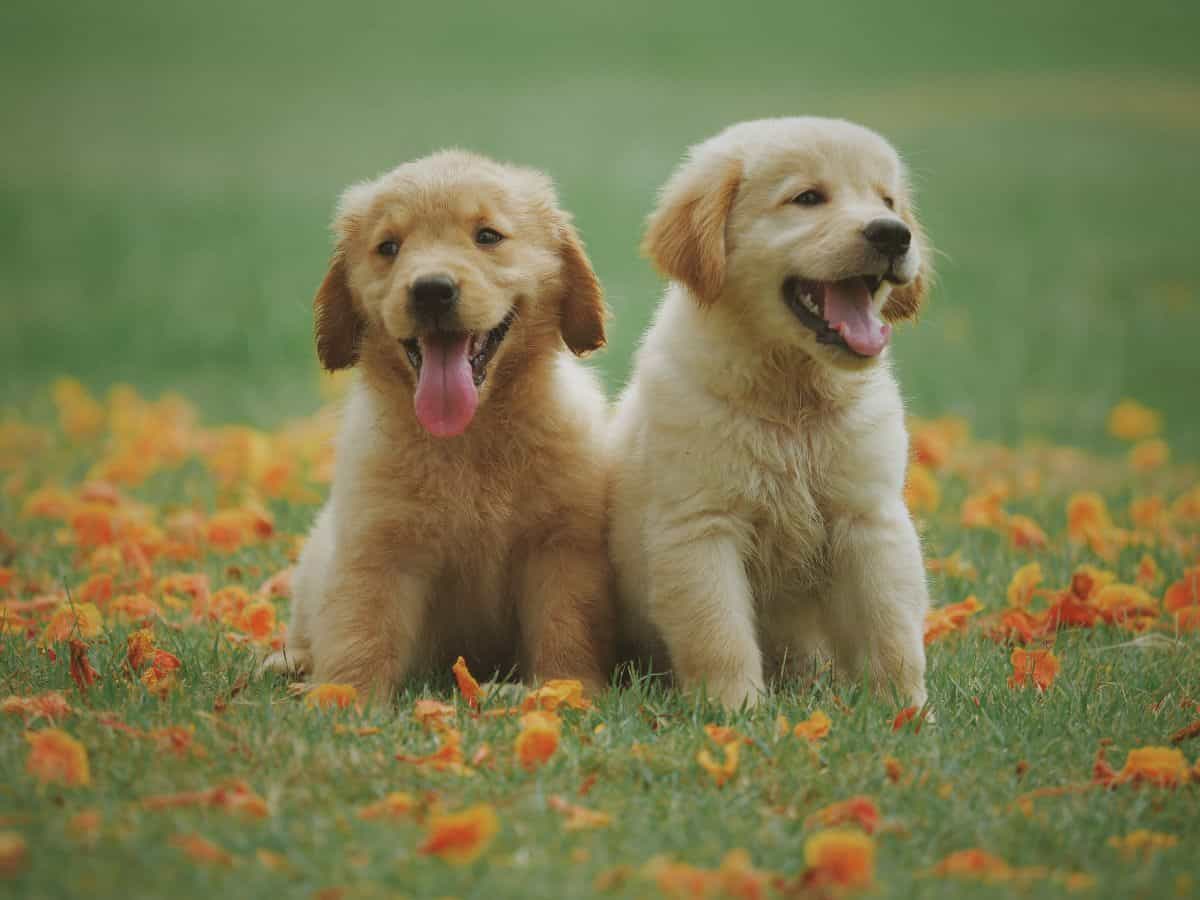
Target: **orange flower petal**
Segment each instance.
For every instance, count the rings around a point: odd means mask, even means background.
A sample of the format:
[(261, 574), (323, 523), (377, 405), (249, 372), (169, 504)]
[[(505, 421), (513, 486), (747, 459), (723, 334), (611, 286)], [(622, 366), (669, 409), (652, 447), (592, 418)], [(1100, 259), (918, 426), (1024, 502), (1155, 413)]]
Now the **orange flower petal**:
[(819, 832), (806, 840), (804, 847), (804, 856), (807, 867), (803, 876), (804, 884), (811, 887), (828, 886), (850, 889), (860, 889), (868, 887), (873, 883), (875, 863), (875, 843), (871, 837), (856, 829), (831, 829)]
[(426, 841), (418, 848), (420, 853), (437, 856), (455, 865), (468, 864), (478, 858), (490, 844), (499, 830), (499, 820), (493, 807), (487, 804), (480, 804), (456, 813), (435, 815), (429, 819)]
[(547, 804), (550, 808), (564, 816), (563, 828), (567, 831), (576, 831), (607, 827), (611, 824), (612, 819), (609, 814), (570, 803), (560, 795), (551, 795), (547, 800)]
[(932, 513), (936, 511), (941, 501), (941, 490), (931, 470), (917, 461), (909, 466), (903, 492), (905, 503), (913, 514), (923, 512)]
[(931, 869), (931, 874), (942, 877), (949, 876), (987, 880), (1007, 880), (1013, 873), (1012, 868), (1000, 857), (977, 848), (971, 848), (953, 853), (944, 858)]
[(1048, 538), (1044, 530), (1031, 518), (1021, 515), (1014, 515), (1009, 517), (1006, 525), (1010, 542), (1014, 548), (1024, 550), (1032, 550), (1044, 548), (1048, 543)]
[(98, 809), (90, 808), (79, 811), (67, 821), (67, 829), (76, 840), (89, 844), (93, 843), (98, 839), (103, 819)]
[(276, 608), (270, 601), (261, 600), (249, 604), (239, 613), (234, 623), (234, 627), (257, 641), (264, 641), (270, 638), (276, 630)]
[(916, 706), (909, 706), (902, 709), (895, 717), (892, 723), (892, 732), (898, 731), (915, 718), (920, 708)]
[(1021, 688), (1031, 683), (1036, 686), (1039, 692), (1045, 691), (1054, 681), (1060, 669), (1060, 662), (1051, 650), (1028, 650), (1018, 647), (1013, 650), (1011, 658), (1013, 673), (1008, 682), (1010, 688)]
[(1170, 460), (1170, 448), (1164, 440), (1157, 438), (1153, 438), (1141, 442), (1134, 446), (1130, 452), (1129, 457), (1130, 466), (1135, 472), (1148, 472), (1161, 468)]
[(903, 765), (900, 760), (892, 756), (885, 756), (884, 761), (885, 772), (889, 781), (894, 784), (898, 784), (904, 773)]
[(580, 710), (591, 709), (591, 703), (584, 698), (582, 682), (577, 680), (555, 679), (546, 681), (541, 687), (528, 693), (521, 706), (522, 711), (527, 712), (538, 709), (554, 712), (561, 705)]
[(16, 875), (23, 871), (28, 864), (28, 847), (24, 838), (18, 833), (10, 831), (0, 831), (0, 876), (9, 877)]
[(1108, 429), (1110, 434), (1120, 439), (1130, 441), (1150, 437), (1158, 433), (1162, 427), (1162, 417), (1160, 413), (1134, 400), (1126, 399), (1117, 404), (1111, 411), (1108, 418)]
[(64, 731), (57, 729), (46, 729), (25, 734), (30, 747), (26, 765), (27, 772), (41, 782), (60, 784), (68, 786), (84, 786), (90, 784), (91, 780), (87, 750), (79, 741)]
[(230, 854), (218, 845), (207, 839), (195, 834), (174, 835), (169, 839), (169, 843), (186, 854), (193, 862), (224, 867), (232, 866), (234, 860)]
[(396, 819), (407, 816), (415, 809), (417, 804), (415, 798), (407, 792), (392, 792), (375, 802), (359, 809), (357, 814), (358, 818), (365, 820)]
[(208, 807), (249, 818), (266, 818), (270, 813), (266, 801), (252, 790), (246, 782), (235, 779), (209, 789), (146, 797), (142, 801), (143, 808), (149, 810), (173, 809), (194, 806)]
[(443, 725), (441, 729), (441, 740), (437, 750), (425, 756), (415, 756), (399, 753), (395, 757), (400, 761), (421, 766), (427, 766), (437, 771), (444, 771), (466, 776), (473, 775), (473, 771), (464, 765), (464, 758), (461, 742), (461, 735), (456, 729)]
[(857, 795), (846, 800), (828, 805), (814, 812), (806, 822), (806, 826), (818, 824), (826, 828), (849, 824), (856, 824), (868, 834), (873, 834), (878, 828), (880, 821), (880, 812), (873, 799), (864, 795)]
[(11, 695), (0, 704), (0, 712), (10, 715), (22, 715), (26, 724), (44, 718), (51, 723), (59, 721), (71, 715), (72, 709), (62, 693), (57, 691), (50, 691), (36, 696), (22, 697)]
[(95, 637), (103, 632), (103, 620), (99, 609), (92, 603), (69, 603), (61, 606), (52, 616), (43, 634), (42, 644), (47, 645), (74, 639), (87, 639)]
[(479, 684), (470, 672), (463, 657), (459, 656), (452, 668), (459, 689), (464, 698), (472, 708), (478, 708), (482, 696), (482, 692)]
[(1007, 600), (1010, 607), (1017, 608), (1027, 608), (1031, 605), (1034, 592), (1038, 585), (1042, 583), (1044, 577), (1040, 563), (1032, 562), (1019, 568), (1014, 574), (1007, 589)]
[(1119, 851), (1128, 859), (1139, 855), (1148, 856), (1156, 850), (1167, 849), (1177, 846), (1179, 842), (1178, 836), (1170, 834), (1150, 831), (1146, 829), (1137, 829), (1123, 836), (1113, 836), (1108, 839), (1107, 845)]
[(1188, 781), (1191, 773), (1187, 761), (1180, 749), (1160, 746), (1146, 746), (1129, 751), (1124, 766), (1109, 779), (1100, 778), (1111, 785), (1126, 783), (1146, 783), (1161, 787), (1175, 787)]
[(731, 742), (723, 746), (723, 760), (719, 763), (708, 750), (704, 749), (698, 752), (696, 758), (697, 762), (712, 778), (717, 787), (721, 787), (734, 776), (739, 764), (740, 742)]
[(561, 723), (553, 713), (535, 711), (527, 713), (521, 717), (521, 730), (516, 738), (515, 747), (518, 760), (526, 770), (531, 770), (545, 764), (558, 748), (561, 728)]
[(344, 709), (358, 703), (358, 692), (351, 684), (325, 683), (315, 686), (305, 694), (305, 704), (312, 709)]
[(969, 618), (984, 608), (982, 604), (972, 595), (960, 602), (932, 609), (927, 613), (925, 621), (924, 642), (928, 645), (952, 632), (964, 629)]
[(820, 740), (827, 736), (831, 728), (831, 720), (823, 711), (817, 710), (806, 720), (794, 725), (793, 734), (797, 737), (806, 739), (811, 742)]
[(413, 716), (420, 723), (427, 726), (437, 725), (454, 718), (457, 712), (455, 706), (433, 699), (419, 699), (414, 703)]
[(1200, 608), (1200, 565), (1186, 571), (1183, 577), (1171, 585), (1164, 596), (1163, 604), (1165, 609), (1172, 612), (1178, 612), (1188, 608)]

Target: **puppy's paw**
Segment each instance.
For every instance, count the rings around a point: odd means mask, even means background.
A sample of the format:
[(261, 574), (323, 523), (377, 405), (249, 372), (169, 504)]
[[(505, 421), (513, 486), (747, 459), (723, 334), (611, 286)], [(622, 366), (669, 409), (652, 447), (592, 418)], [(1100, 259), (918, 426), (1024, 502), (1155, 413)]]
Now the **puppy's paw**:
[(259, 676), (274, 675), (283, 675), (291, 677), (308, 675), (312, 670), (312, 662), (311, 655), (305, 651), (289, 650), (285, 649), (271, 654), (262, 661), (259, 668)]
[(729, 679), (727, 680), (709, 680), (705, 685), (706, 694), (710, 699), (718, 702), (728, 709), (752, 709), (762, 699), (764, 687), (750, 679)]

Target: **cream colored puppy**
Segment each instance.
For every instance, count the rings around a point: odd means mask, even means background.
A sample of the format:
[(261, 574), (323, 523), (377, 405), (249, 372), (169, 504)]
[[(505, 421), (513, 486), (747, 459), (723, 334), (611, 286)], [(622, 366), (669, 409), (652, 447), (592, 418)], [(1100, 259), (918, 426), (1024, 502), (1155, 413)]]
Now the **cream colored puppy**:
[(383, 697), (411, 672), (449, 666), (459, 653), (482, 675), (518, 667), (526, 680), (575, 676), (595, 690), (608, 682), (612, 623), (602, 449), (605, 400), (596, 378), (571, 357), (603, 345), (605, 312), (600, 286), (569, 218), (559, 209), (550, 180), (538, 172), (451, 150), (418, 160), (344, 192), (335, 221), (337, 248), (314, 303), (318, 357), (327, 369), (360, 368), (338, 433), (335, 481), (297, 565), (286, 653), (267, 661), (269, 667), (310, 670), (315, 681), (346, 683)]
[(795, 118), (744, 122), (695, 147), (664, 188), (648, 226), (643, 249), (672, 281), (639, 352), (609, 437), (613, 465), (611, 542), (626, 633), (643, 655), (664, 649), (683, 688), (700, 688), (730, 707), (755, 702), (772, 673), (796, 670), (816, 654), (831, 653), (837, 668), (854, 676), (866, 669), (878, 684), (893, 683), (913, 704), (925, 703), (923, 621), (928, 601), (919, 541), (902, 497), (908, 445), (902, 405), (887, 353), (892, 321), (914, 317), (923, 297), (926, 248), (913, 214), (903, 167), (894, 149), (875, 133), (845, 121)]

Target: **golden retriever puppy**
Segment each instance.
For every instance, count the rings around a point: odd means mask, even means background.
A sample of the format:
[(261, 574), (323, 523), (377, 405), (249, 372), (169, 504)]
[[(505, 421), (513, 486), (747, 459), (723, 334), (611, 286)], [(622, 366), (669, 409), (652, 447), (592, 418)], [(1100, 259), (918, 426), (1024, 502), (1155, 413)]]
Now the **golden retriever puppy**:
[(595, 690), (608, 680), (613, 621), (606, 529), (602, 438), (606, 403), (597, 379), (572, 357), (603, 346), (605, 310), (600, 285), (568, 216), (559, 209), (551, 181), (541, 173), (450, 150), (402, 165), (374, 181), (353, 186), (343, 194), (335, 219), (336, 250), (314, 302), (317, 353), (326, 369), (360, 368), (341, 423), (332, 491), (301, 555), (294, 579), (294, 609), (285, 652), (268, 661), (268, 667), (310, 670), (315, 681), (348, 683), (374, 697), (384, 696), (412, 672), (448, 665), (461, 653), (477, 673), (519, 671), (526, 680), (574, 676)]
[(915, 316), (922, 299), (927, 251), (913, 213), (903, 166), (893, 148), (875, 133), (846, 121), (792, 118), (741, 123), (697, 146), (666, 184), (648, 224), (643, 248), (671, 282), (638, 355), (608, 438), (614, 472), (611, 493), (611, 542), (625, 632), (643, 656), (664, 650), (679, 682), (733, 707), (757, 700), (768, 674), (793, 672), (816, 655), (831, 655), (837, 669), (855, 675), (866, 669), (878, 684), (893, 683), (913, 704), (925, 703), (923, 621), (928, 601), (919, 541), (902, 497), (908, 447), (902, 404), (886, 351), (893, 322)]

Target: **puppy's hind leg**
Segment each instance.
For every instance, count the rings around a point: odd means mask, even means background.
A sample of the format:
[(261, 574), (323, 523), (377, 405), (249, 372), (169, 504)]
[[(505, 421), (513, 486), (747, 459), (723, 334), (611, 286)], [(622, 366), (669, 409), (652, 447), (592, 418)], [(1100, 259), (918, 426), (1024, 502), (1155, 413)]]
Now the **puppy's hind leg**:
[(922, 706), (926, 701), (925, 672), (926, 664), (923, 635), (928, 598), (919, 540), (904, 504), (897, 502), (871, 515), (834, 522), (832, 540), (832, 582), (825, 608), (837, 668), (856, 676), (866, 667), (875, 685), (880, 688), (890, 683), (913, 705)]
[(311, 631), (310, 618), (315, 607), (324, 593), (324, 580), (331, 565), (333, 545), (332, 516), (327, 505), (318, 515), (298, 561), (291, 582), (292, 591), (290, 619), (288, 623), (285, 648), (266, 657), (260, 667), (260, 672), (291, 676), (305, 676), (312, 672)]

